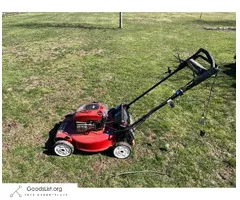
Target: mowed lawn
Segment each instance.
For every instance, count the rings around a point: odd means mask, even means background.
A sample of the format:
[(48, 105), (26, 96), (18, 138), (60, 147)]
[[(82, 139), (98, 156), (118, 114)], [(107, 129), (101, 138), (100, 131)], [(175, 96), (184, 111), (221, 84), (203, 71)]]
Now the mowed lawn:
[[(19, 13), (19, 14), (3, 16), (2, 21), (2, 131), (3, 159), (2, 178), (4, 183), (46, 182), (77, 183), (79, 187), (236, 187), (236, 66), (235, 62), (236, 48), (236, 31), (231, 29), (236, 27), (236, 13), (203, 13), (200, 20), (200, 13), (123, 13), (123, 29), (118, 29), (118, 13)], [(127, 103), (164, 77), (169, 66), (173, 69), (179, 64), (174, 56), (178, 53), (183, 60), (202, 47), (210, 51), (221, 69), (214, 88), (214, 95), (210, 103), (207, 117), (206, 134), (203, 138), (198, 134), (202, 127), (199, 123), (212, 81), (212, 78), (186, 93), (175, 101), (175, 108), (164, 107), (149, 118), (136, 132), (136, 143), (132, 156), (124, 160), (113, 158), (107, 153), (88, 154), (79, 152), (65, 158), (52, 155), (44, 150), (44, 144), (48, 137), (48, 132), (69, 113), (74, 112), (78, 105), (98, 100), (112, 108), (121, 103)], [(131, 107), (132, 116), (136, 119), (164, 100), (193, 77), (192, 73), (186, 70), (175, 76)]]

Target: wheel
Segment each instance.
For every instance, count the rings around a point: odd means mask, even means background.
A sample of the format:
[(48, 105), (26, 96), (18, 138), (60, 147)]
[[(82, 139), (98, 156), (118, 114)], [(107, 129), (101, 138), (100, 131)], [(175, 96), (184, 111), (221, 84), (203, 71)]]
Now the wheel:
[(132, 150), (131, 144), (130, 146), (127, 142), (120, 142), (116, 143), (113, 149), (113, 153), (115, 157), (122, 159), (128, 158), (131, 154)]
[(64, 140), (60, 140), (56, 142), (54, 146), (54, 151), (58, 156), (65, 157), (71, 155), (73, 153), (74, 149), (73, 145), (69, 142)]

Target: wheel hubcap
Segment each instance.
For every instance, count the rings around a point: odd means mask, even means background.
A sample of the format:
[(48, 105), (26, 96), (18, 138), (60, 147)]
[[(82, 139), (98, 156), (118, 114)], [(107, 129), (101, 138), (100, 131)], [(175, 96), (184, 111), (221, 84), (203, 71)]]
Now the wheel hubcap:
[(119, 146), (115, 148), (114, 151), (114, 155), (118, 158), (127, 158), (130, 154), (131, 153), (129, 148), (125, 146)]
[(71, 154), (71, 149), (67, 146), (63, 144), (60, 144), (56, 146), (55, 149), (56, 154), (60, 156), (67, 156)]

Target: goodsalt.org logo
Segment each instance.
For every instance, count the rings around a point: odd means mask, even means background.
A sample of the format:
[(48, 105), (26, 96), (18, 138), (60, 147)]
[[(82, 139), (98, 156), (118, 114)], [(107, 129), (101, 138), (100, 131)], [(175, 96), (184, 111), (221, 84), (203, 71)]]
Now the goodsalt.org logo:
[(17, 191), (23, 186), (19, 185), (19, 186), (11, 195), (10, 193), (10, 197), (13, 197), (15, 194), (19, 196), (20, 197), (22, 197), (22, 195)]

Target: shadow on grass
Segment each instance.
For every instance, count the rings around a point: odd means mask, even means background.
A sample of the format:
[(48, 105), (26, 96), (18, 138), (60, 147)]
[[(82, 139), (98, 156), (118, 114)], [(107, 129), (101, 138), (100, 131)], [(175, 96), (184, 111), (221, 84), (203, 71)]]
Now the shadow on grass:
[(236, 63), (232, 63), (222, 66), (222, 72), (227, 75), (234, 79), (235, 80), (235, 84), (234, 82), (231, 86), (235, 88), (236, 88), (236, 67)]
[(109, 149), (102, 152), (86, 152), (78, 150), (75, 150), (73, 154), (76, 155), (86, 156), (90, 156), (98, 154), (101, 154), (108, 157), (114, 157), (113, 153), (112, 153), (111, 149)]
[(208, 26), (212, 26), (217, 27), (221, 26), (226, 27), (236, 27), (236, 20), (213, 20), (215, 21), (208, 20), (210, 21), (206, 20), (202, 19), (204, 20), (198, 20), (194, 22), (197, 23), (201, 25)]
[[(56, 123), (53, 128), (49, 131), (49, 136), (46, 142), (44, 147), (42, 148), (44, 149), (43, 152), (45, 155), (52, 156), (58, 156), (54, 153), (53, 149), (54, 143), (54, 139), (61, 123), (61, 122), (57, 123)], [(99, 154), (99, 153), (105, 156), (111, 157), (115, 157), (114, 156), (111, 149), (110, 148), (102, 152), (86, 152), (78, 150), (75, 149), (73, 154), (78, 155), (85, 156), (89, 156), (97, 154)]]
[(231, 77), (235, 79), (236, 79), (236, 63), (232, 63), (225, 65), (221, 68), (223, 68), (223, 71), (222, 72)]
[(57, 122), (51, 130), (50, 130), (48, 134), (49, 136), (46, 142), (45, 143), (45, 147), (43, 148), (47, 150), (43, 151), (48, 155), (46, 152), (50, 151), (49, 152), (53, 151), (52, 150), (52, 148), (54, 144), (54, 139), (56, 135), (58, 129), (61, 123), (60, 121), (58, 124)]
[(19, 24), (15, 24), (11, 26), (18, 27), (27, 28), (31, 29), (46, 28), (69, 28), (84, 29), (93, 30), (95, 29), (100, 30), (118, 30), (119, 28), (104, 27), (100, 26), (94, 26), (90, 24), (86, 24), (72, 23), (23, 23)]

